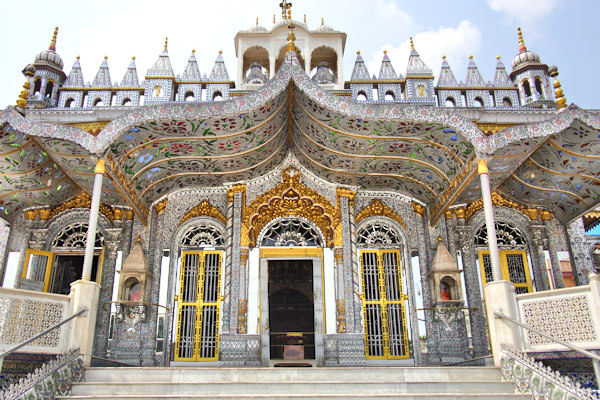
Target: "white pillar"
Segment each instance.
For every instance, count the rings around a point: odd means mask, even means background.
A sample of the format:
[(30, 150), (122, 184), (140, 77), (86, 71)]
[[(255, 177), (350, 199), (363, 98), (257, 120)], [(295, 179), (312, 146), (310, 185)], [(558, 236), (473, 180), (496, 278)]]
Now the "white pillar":
[(275, 73), (276, 73), (275, 69), (276, 63), (276, 59), (273, 57), (269, 57), (269, 79), (272, 79)]
[(493, 280), (496, 281), (502, 280), (501, 274), (498, 248), (493, 209), (489, 180), (487, 164), (487, 161), (480, 159), (478, 162), (478, 171), (480, 178), (482, 197), (484, 209), (487, 232), (487, 236), (490, 254), (492, 273)]
[(98, 159), (95, 169), (95, 175), (92, 196), (89, 219), (85, 253), (82, 275), (82, 280), (86, 281), (90, 281), (93, 256), (99, 210), (103, 176), (105, 172), (105, 159)]

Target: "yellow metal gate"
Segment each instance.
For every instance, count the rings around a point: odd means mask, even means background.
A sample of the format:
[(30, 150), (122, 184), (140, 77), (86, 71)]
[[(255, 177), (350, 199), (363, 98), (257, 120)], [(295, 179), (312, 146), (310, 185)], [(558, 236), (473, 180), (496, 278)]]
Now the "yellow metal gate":
[(220, 295), (222, 251), (185, 251), (182, 255), (178, 302), (178, 321), (174, 360), (179, 361), (218, 361), (219, 335), (218, 331), (221, 299)]
[(409, 353), (404, 302), (408, 296), (403, 295), (401, 272), (401, 259), (399, 250), (363, 250), (360, 254), (362, 282), (362, 295), (366, 357), (370, 359), (400, 359), (409, 358)]
[[(525, 250), (499, 250), (500, 263), (502, 279), (512, 282), (515, 286), (515, 290), (517, 294), (527, 293), (532, 292), (532, 286), (526, 252)], [(483, 285), (492, 280), (491, 258), (488, 250), (479, 250), (479, 260), (481, 268), (482, 280)]]

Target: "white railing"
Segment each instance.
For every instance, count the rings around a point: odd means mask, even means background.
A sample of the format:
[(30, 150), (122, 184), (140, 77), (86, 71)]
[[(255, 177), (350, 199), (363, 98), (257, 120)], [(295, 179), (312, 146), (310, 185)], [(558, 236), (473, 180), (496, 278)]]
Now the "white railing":
[[(59, 323), (68, 317), (70, 297), (69, 296), (16, 289), (0, 288), (0, 352), (8, 349)], [(38, 339), (19, 350), (23, 352), (33, 352), (51, 354), (59, 354), (66, 353), (69, 340), (71, 324), (67, 323)]]
[(541, 292), (517, 295), (516, 298), (519, 321), (534, 330), (522, 329), (522, 350), (539, 352), (550, 351), (562, 351), (569, 350), (564, 346), (537, 334), (533, 330), (541, 331), (552, 337), (585, 349), (600, 349), (600, 323), (597, 309), (589, 285)]

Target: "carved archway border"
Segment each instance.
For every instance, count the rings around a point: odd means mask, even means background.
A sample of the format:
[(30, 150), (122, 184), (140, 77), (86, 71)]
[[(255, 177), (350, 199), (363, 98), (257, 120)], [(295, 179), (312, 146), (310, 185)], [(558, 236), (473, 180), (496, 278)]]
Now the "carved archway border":
[[(53, 208), (41, 208), (25, 211), (25, 219), (35, 220), (38, 214), (41, 220), (50, 220), (67, 210), (80, 208), (89, 210), (91, 206), (91, 196), (87, 193), (82, 191), (77, 195), (62, 203)], [(104, 203), (100, 203), (99, 208), (99, 212), (112, 222), (116, 219), (122, 219), (124, 213), (127, 213), (127, 219), (132, 219), (133, 215), (130, 217), (126, 210), (115, 208)]]
[(227, 221), (225, 217), (221, 212), (221, 211), (214, 206), (207, 200), (202, 200), (200, 203), (188, 211), (182, 218), (179, 224), (182, 224), (191, 219), (196, 217), (203, 216), (211, 217), (219, 221), (224, 225), (226, 225)]
[(379, 199), (373, 199), (371, 203), (362, 209), (357, 215), (354, 222), (358, 225), (361, 221), (367, 218), (374, 216), (382, 216), (387, 217), (398, 223), (400, 225), (406, 230), (406, 226), (404, 222), (400, 216)]
[(325, 237), (326, 246), (332, 247), (334, 242), (335, 229), (340, 223), (339, 211), (323, 196), (300, 182), (300, 170), (290, 165), (282, 171), (282, 182), (272, 189), (258, 196), (245, 210), (243, 218), (243, 227), (242, 234), (247, 236), (249, 240), (248, 244), (251, 248), (256, 246), (258, 236), (264, 227), (276, 218), (294, 216), (306, 218), (315, 224), (321, 231)]

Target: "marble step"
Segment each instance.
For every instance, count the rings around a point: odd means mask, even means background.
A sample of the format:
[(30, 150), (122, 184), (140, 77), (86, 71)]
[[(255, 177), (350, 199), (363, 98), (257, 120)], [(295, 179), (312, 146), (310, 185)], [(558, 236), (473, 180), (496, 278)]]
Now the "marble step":
[(486, 393), (482, 394), (458, 393), (460, 394), (446, 394), (442, 396), (439, 394), (369, 394), (364, 392), (359, 394), (354, 393), (322, 394), (300, 394), (268, 395), (249, 393), (234, 395), (197, 394), (191, 395), (155, 395), (149, 396), (141, 394), (131, 395), (117, 395), (103, 396), (99, 395), (63, 396), (57, 396), (56, 399), (73, 400), (108, 400), (112, 399), (127, 400), (153, 399), (158, 400), (160, 399), (171, 400), (281, 400), (293, 399), (294, 400), (347, 400), (351, 399), (382, 400), (390, 400), (394, 399), (407, 400), (520, 400), (531, 400), (531, 395), (505, 394)]
[(110, 396), (143, 393), (151, 396), (174, 395), (196, 395), (197, 393), (223, 395), (240, 395), (250, 393), (275, 396), (283, 396), (291, 394), (314, 395), (312, 394), (327, 395), (345, 393), (357, 395), (363, 393), (376, 394), (401, 394), (422, 393), (443, 395), (467, 393), (472, 394), (483, 393), (503, 393), (508, 394), (514, 392), (513, 384), (509, 382), (490, 381), (466, 382), (455, 381), (451, 382), (422, 381), (418, 382), (377, 380), (342, 380), (341, 375), (339, 380), (314, 382), (309, 380), (305, 381), (297, 380), (287, 382), (269, 379), (258, 381), (206, 383), (176, 383), (167, 381), (163, 382), (88, 382), (73, 384), (72, 395), (77, 396), (93, 394), (103, 396)]
[(185, 368), (140, 367), (136, 368), (90, 368), (86, 370), (85, 382), (191, 382), (195, 383), (242, 382), (262, 380), (279, 381), (286, 382), (299, 380), (316, 382), (323, 381), (334, 381), (340, 379), (344, 381), (366, 381), (371, 380), (396, 382), (401, 381), (435, 381), (440, 382), (463, 381), (500, 381), (501, 375), (499, 369), (490, 367), (381, 367), (355, 368)]

